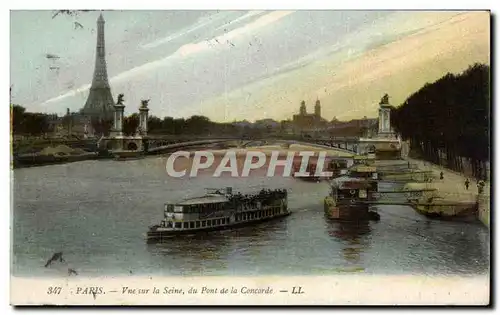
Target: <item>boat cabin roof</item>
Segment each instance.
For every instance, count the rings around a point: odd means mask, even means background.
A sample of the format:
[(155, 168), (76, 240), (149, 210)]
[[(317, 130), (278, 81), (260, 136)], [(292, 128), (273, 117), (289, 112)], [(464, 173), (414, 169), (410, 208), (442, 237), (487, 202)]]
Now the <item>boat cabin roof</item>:
[(207, 195), (199, 197), (189, 198), (175, 204), (175, 205), (179, 206), (190, 205), (198, 205), (202, 204), (219, 203), (223, 203), (228, 201), (228, 197), (227, 199), (224, 195), (216, 194), (207, 194)]
[(368, 186), (371, 182), (372, 184), (374, 180), (363, 178), (345, 176), (341, 176), (336, 178), (331, 181), (332, 185), (336, 187), (350, 187), (356, 185), (360, 186), (361, 187), (366, 184)]
[(377, 171), (376, 167), (372, 166), (362, 165), (357, 164), (359, 165), (354, 165), (348, 170), (360, 173), (374, 173)]
[(335, 187), (339, 189), (364, 189), (370, 186), (371, 183), (373, 183), (373, 180), (369, 180), (362, 178), (354, 178), (347, 176), (342, 176), (332, 180), (331, 185), (332, 183), (332, 187)]
[(339, 189), (348, 190), (353, 190), (366, 189), (370, 188), (370, 183), (369, 183), (365, 181), (364, 182), (358, 181), (353, 182), (347, 181), (340, 185)]
[(339, 177), (338, 177), (332, 180), (332, 183), (336, 183), (339, 184), (347, 182), (366, 182), (375, 181), (370, 178), (363, 178), (344, 176), (346, 175)]
[(375, 160), (375, 157), (367, 155), (355, 155), (353, 158), (353, 160)]

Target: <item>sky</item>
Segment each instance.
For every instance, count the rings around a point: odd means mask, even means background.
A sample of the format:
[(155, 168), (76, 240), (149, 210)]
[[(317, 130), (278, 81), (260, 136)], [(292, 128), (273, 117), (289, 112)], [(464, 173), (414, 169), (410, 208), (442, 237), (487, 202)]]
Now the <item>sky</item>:
[[(388, 92), (391, 104), (397, 106), (427, 82), (433, 82), (448, 72), (459, 73), (475, 62), (490, 64), (490, 18), (488, 12), (430, 11), (98, 11), (82, 12), (76, 16), (60, 15), (53, 18), (54, 11), (11, 11), (11, 102), (26, 107), (28, 111), (64, 114), (66, 110), (77, 111), (85, 104), (94, 69), (97, 18), (101, 12), (105, 20), (106, 59), (111, 89), (114, 98), (121, 93), (125, 94), (125, 114), (136, 113), (142, 99), (149, 99), (150, 115), (180, 117), (203, 115), (215, 121), (255, 120), (269, 118), (280, 120), (287, 119), (299, 111), (300, 101), (305, 100), (308, 112), (312, 112), (316, 99), (321, 100), (323, 117), (328, 120), (335, 118), (343, 120), (376, 116), (380, 98)], [(46, 55), (54, 55), (59, 58), (50, 58)]]

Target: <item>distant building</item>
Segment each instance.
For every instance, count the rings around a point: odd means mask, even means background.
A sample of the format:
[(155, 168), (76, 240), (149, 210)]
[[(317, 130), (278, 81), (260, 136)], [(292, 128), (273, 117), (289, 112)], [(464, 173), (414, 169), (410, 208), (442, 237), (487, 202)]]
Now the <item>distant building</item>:
[(62, 118), (57, 116), (57, 114), (51, 114), (47, 115), (47, 122), (49, 127), (48, 129), (52, 131), (54, 133), (56, 133), (58, 129), (61, 129), (62, 125)]
[(330, 123), (328, 127), (328, 133), (334, 136), (360, 136), (370, 138), (377, 134), (378, 122), (378, 118), (367, 118), (366, 116), (361, 119), (355, 119), (348, 121), (340, 121), (335, 118)]
[(280, 123), (272, 119), (260, 119), (262, 120), (257, 120), (254, 124), (255, 127), (258, 128), (266, 129), (270, 130), (273, 129), (277, 129), (280, 127)]
[(247, 127), (248, 128), (252, 127), (253, 125), (252, 123), (246, 120), (242, 120), (244, 121), (237, 121), (230, 123), (233, 125), (237, 127), (243, 128)]
[(314, 113), (307, 113), (305, 102), (306, 101), (302, 101), (299, 110), (299, 114), (293, 115), (293, 119), (292, 122), (296, 130), (301, 132), (306, 131), (313, 131), (326, 126), (327, 125), (327, 121), (321, 117), (321, 104), (318, 98), (315, 104)]
[(352, 127), (367, 128), (371, 128), (376, 125), (377, 125), (379, 119), (375, 118), (367, 118), (365, 115), (363, 118), (359, 119), (353, 119), (349, 121), (341, 121), (335, 118), (330, 122), (330, 128), (337, 128)]
[(289, 120), (282, 120), (280, 123), (280, 133), (287, 134), (293, 134), (294, 132), (294, 128), (293, 121), (288, 119)]
[(90, 117), (83, 115), (80, 113), (71, 113), (69, 107), (66, 113), (63, 117), (58, 117), (55, 114), (53, 117), (49, 117), (49, 128), (52, 132), (53, 136), (60, 137), (71, 137), (84, 138), (89, 135), (90, 131), (91, 125)]

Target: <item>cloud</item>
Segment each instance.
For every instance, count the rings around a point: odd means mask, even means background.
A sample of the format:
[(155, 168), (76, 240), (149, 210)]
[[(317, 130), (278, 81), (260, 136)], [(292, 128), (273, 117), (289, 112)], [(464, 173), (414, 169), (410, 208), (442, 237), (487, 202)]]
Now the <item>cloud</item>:
[[(254, 21), (247, 24), (239, 28), (233, 30), (221, 36), (215, 37), (208, 41), (203, 41), (195, 43), (189, 43), (182, 46), (172, 54), (163, 58), (146, 63), (123, 72), (110, 78), (110, 83), (113, 84), (149, 73), (167, 65), (172, 62), (197, 54), (207, 51), (216, 49), (218, 50), (231, 48), (225, 43), (230, 40), (234, 40), (244, 35), (255, 31), (270, 24), (274, 23), (283, 18), (293, 13), (295, 11), (274, 11), (258, 18)], [(89, 89), (91, 85), (87, 84), (63, 94), (43, 102), (40, 106), (45, 106), (50, 103), (58, 102), (66, 98), (74, 96)], [(221, 43), (220, 45), (215, 45), (211, 42), (216, 39)]]
[[(394, 105), (400, 104), (408, 95), (417, 90), (425, 83), (434, 81), (448, 72), (461, 72), (474, 62), (488, 63), (490, 53), (489, 38), (489, 14), (484, 12), (472, 12), (465, 15), (455, 16), (445, 15), (446, 21), (437, 23), (427, 18), (425, 29), (407, 33), (406, 36), (389, 37), (391, 42), (379, 45), (348, 60), (345, 56), (351, 48), (347, 46), (327, 58), (310, 63), (298, 69), (257, 81), (203, 102), (197, 112), (219, 122), (244, 118), (248, 120), (267, 118), (281, 119), (288, 118), (297, 111), (300, 100), (304, 99), (309, 106), (318, 96), (322, 103), (322, 111), (326, 118), (334, 117), (348, 119), (365, 115), (372, 116), (376, 114), (376, 103), (385, 92), (389, 94)], [(193, 114), (187, 110), (196, 107), (185, 107), (185, 115)], [(364, 48), (366, 42), (362, 40), (359, 46)]]
[(145, 44), (141, 45), (141, 48), (145, 49), (149, 49), (154, 48), (167, 43), (173, 40), (181, 37), (201, 28), (205, 27), (220, 19), (224, 16), (219, 14), (214, 16), (214, 18), (208, 19), (204, 18), (199, 20), (196, 24), (181, 31), (170, 35), (164, 38)]
[(245, 25), (245, 26), (235, 29), (223, 35), (215, 38), (222, 40), (231, 40), (251, 32), (268, 25), (277, 21), (295, 12), (293, 11), (275, 11), (260, 17), (254, 21)]
[(263, 13), (266, 11), (250, 11), (244, 15), (220, 26), (214, 30), (219, 30), (229, 25), (237, 23), (252, 17)]
[[(222, 14), (217, 14), (209, 19), (205, 18), (200, 19), (196, 24), (181, 31), (170, 35), (164, 38), (145, 44), (141, 45), (141, 48), (145, 49), (149, 49), (154, 48), (167, 43), (171, 41), (193, 32), (197, 30), (205, 27), (221, 19), (226, 15)], [(266, 11), (251, 11), (246, 14), (242, 16), (220, 26), (214, 30), (218, 30), (223, 28), (229, 25), (237, 23), (250, 18), (254, 16), (259, 15)]]
[(64, 94), (53, 98), (46, 101), (39, 105), (42, 106), (46, 105), (49, 103), (57, 102), (69, 97), (75, 96), (81, 93), (87, 92), (90, 88), (91, 85), (89, 84), (85, 84), (87, 85), (82, 85), (81, 87), (74, 89)]

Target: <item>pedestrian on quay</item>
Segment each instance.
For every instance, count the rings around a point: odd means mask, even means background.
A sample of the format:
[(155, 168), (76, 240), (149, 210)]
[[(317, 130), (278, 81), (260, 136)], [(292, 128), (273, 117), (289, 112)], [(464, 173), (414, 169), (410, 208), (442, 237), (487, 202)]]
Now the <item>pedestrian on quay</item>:
[(484, 182), (483, 180), (480, 180), (477, 185), (478, 187), (478, 194), (481, 194), (483, 192), (485, 183)]
[(442, 170), (440, 173), (440, 179), (443, 180), (444, 178), (444, 174)]
[(470, 183), (468, 177), (465, 181), (465, 186), (467, 191), (469, 187), (469, 185)]

